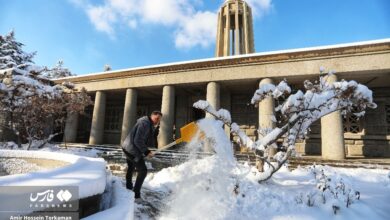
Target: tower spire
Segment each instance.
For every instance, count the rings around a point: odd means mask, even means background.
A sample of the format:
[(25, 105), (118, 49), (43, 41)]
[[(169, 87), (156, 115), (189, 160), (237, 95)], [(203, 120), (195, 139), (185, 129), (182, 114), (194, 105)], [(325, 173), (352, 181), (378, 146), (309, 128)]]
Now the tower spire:
[(253, 53), (254, 51), (253, 22), (252, 24), (252, 11), (250, 7), (244, 0), (226, 0), (220, 9), (218, 15), (218, 20), (216, 50), (216, 56), (218, 57), (234, 55)]

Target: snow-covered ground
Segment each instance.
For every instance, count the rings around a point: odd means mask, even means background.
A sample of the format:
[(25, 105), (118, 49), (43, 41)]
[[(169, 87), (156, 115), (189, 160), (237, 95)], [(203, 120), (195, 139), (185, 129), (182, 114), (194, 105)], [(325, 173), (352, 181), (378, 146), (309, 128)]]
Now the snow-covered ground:
[(132, 220), (134, 217), (134, 193), (131, 191), (126, 189), (123, 184), (121, 178), (113, 176), (113, 177), (109, 178), (110, 184), (107, 188), (109, 192), (107, 197), (103, 199), (103, 203), (107, 206), (105, 210), (101, 212), (97, 213), (86, 218), (83, 220), (102, 220), (113, 219), (111, 220), (121, 219)]
[[(202, 159), (191, 159), (187, 162), (178, 166), (164, 169), (157, 173), (148, 176), (145, 182), (143, 195), (145, 200), (150, 200), (144, 205), (160, 208), (158, 215), (152, 217), (160, 219), (299, 219), (390, 219), (390, 179), (388, 170), (334, 168), (325, 166), (314, 166), (301, 168), (291, 171), (284, 167), (268, 181), (260, 184), (256, 181), (264, 174), (245, 164), (239, 164), (234, 160), (229, 141), (224, 134), (220, 123), (205, 120), (198, 123), (208, 138), (212, 139), (211, 144), (214, 148), (216, 155)], [(151, 217), (148, 209), (141, 204), (135, 206), (135, 214), (141, 219), (147, 219)], [(186, 146), (191, 150), (196, 151), (205, 146), (199, 141), (194, 141)], [(152, 197), (148, 195), (152, 191), (161, 196), (159, 201), (152, 201)]]
[[(334, 219), (390, 219), (390, 179), (386, 170), (337, 168), (320, 166), (299, 168), (290, 172), (287, 168), (283, 168), (268, 181), (260, 184), (256, 181), (260, 174), (254, 169), (246, 165), (241, 165), (230, 172), (220, 172), (221, 165), (217, 157), (213, 156), (205, 159), (189, 161), (181, 165), (163, 170), (153, 175), (149, 175), (145, 184), (148, 191), (152, 190), (168, 196), (164, 198), (165, 210), (161, 210), (158, 219)], [(336, 200), (330, 196), (324, 205), (322, 198), (322, 191), (317, 188), (320, 181), (315, 178), (313, 170), (323, 170), (327, 177), (338, 183), (342, 182), (347, 186), (360, 193), (360, 200), (354, 200), (348, 209), (343, 196)], [(332, 205), (338, 205), (341, 209), (334, 215)], [(309, 207), (307, 203), (309, 197), (313, 198), (313, 205)]]
[[(337, 168), (319, 165), (299, 168), (291, 171), (284, 167), (280, 170), (269, 180), (260, 184), (256, 181), (264, 175), (247, 164), (240, 164), (236, 162), (229, 142), (219, 122), (204, 120), (198, 123), (206, 135), (207, 144), (215, 150), (215, 155), (201, 159), (196, 159), (195, 155), (188, 161), (180, 165), (164, 169), (159, 172), (147, 176), (142, 191), (142, 195), (145, 201), (134, 205), (133, 193), (124, 188), (124, 178), (108, 177), (106, 190), (111, 191), (111, 195), (103, 200), (103, 206), (111, 208), (89, 217), (94, 220), (107, 219), (133, 219), (133, 212), (135, 219), (218, 219), (353, 219), (390, 219), (390, 174), (388, 170), (359, 168), (355, 169)], [(186, 146), (192, 153), (201, 150), (205, 145), (205, 141), (193, 141)], [(80, 150), (67, 150), (52, 148), (48, 151), (66, 151), (80, 154)], [(90, 154), (86, 151), (81, 153)]]

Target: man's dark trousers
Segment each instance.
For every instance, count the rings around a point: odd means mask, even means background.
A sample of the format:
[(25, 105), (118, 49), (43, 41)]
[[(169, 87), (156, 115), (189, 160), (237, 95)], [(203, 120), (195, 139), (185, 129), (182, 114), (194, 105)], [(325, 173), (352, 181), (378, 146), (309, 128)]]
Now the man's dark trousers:
[[(128, 159), (127, 158), (128, 169), (126, 175), (126, 187), (129, 189), (133, 190), (135, 194), (135, 198), (140, 198), (140, 191), (145, 178), (147, 174), (147, 168), (145, 164), (145, 162), (143, 158), (136, 162), (134, 160)], [(136, 181), (134, 187), (133, 186), (132, 179), (133, 173), (136, 168), (137, 174)]]

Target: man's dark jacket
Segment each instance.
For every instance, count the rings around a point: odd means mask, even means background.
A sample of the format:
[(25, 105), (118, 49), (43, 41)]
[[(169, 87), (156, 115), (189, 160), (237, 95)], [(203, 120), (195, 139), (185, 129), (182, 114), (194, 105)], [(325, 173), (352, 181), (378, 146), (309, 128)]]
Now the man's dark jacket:
[(122, 147), (128, 159), (133, 160), (137, 162), (145, 156), (147, 156), (150, 152), (149, 147), (153, 148), (157, 148), (157, 143), (158, 127), (156, 130), (153, 126), (153, 123), (149, 116), (145, 116), (137, 120), (137, 122), (122, 144)]

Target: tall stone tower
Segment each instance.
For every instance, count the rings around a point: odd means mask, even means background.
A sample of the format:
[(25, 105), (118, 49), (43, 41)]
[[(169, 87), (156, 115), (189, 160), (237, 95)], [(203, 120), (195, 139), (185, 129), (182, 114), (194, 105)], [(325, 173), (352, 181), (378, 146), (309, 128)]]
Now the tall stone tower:
[(252, 13), (251, 9), (248, 5), (244, 0), (226, 0), (222, 6), (218, 14), (218, 27), (217, 31), (216, 52), (216, 56), (218, 57), (251, 53), (255, 52), (254, 47), (253, 25), (252, 20)]

